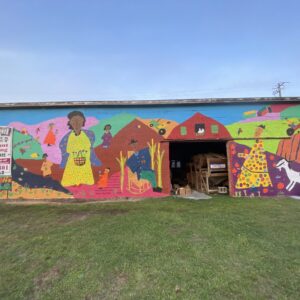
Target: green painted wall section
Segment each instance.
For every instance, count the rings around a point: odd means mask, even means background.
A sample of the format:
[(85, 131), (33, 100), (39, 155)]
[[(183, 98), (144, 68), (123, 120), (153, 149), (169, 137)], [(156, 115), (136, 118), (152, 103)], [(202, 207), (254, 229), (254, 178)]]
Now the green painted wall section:
[(16, 130), (14, 130), (13, 137), (13, 155), (14, 159), (35, 159), (39, 160), (42, 158), (43, 152), (43, 151), (39, 142), (34, 139), (31, 135), (27, 134), (23, 134)]
[(104, 132), (104, 127), (107, 123), (111, 125), (111, 129), (110, 131), (113, 137), (116, 133), (117, 133), (128, 124), (133, 121), (136, 117), (136, 116), (126, 113), (122, 113), (106, 119), (101, 119), (98, 124), (90, 128), (90, 130), (94, 132), (96, 138), (95, 143), (95, 147), (101, 144), (102, 143), (102, 139), (101, 138)]
[[(281, 112), (281, 117), (282, 119), (289, 118), (300, 118), (300, 105), (295, 106), (291, 107), (290, 107)], [(300, 121), (299, 119), (298, 122)]]

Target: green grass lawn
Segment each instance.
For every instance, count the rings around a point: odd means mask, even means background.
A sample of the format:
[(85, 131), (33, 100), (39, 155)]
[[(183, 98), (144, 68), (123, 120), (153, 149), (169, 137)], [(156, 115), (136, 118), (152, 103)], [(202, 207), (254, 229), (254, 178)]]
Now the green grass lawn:
[(0, 205), (0, 299), (256, 299), (300, 299), (300, 201), (285, 199), (233, 199), (226, 197), (216, 197), (210, 200), (197, 201), (169, 198), (162, 199), (151, 199), (133, 203), (126, 203), (50, 206), (45, 205), (29, 206)]

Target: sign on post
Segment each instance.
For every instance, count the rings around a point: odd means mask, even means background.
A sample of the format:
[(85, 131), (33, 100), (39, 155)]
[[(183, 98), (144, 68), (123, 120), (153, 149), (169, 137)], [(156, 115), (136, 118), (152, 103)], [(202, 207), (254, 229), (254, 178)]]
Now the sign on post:
[(9, 127), (1, 127), (0, 125), (0, 190), (11, 190), (12, 186), (12, 172), (11, 174), (12, 166), (12, 139), (13, 129)]

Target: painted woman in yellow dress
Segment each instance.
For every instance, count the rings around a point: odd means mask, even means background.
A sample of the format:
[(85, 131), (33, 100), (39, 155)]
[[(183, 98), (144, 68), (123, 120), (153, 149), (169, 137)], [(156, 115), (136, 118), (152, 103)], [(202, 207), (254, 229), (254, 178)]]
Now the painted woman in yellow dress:
[(98, 166), (102, 165), (96, 156), (93, 149), (93, 145), (95, 140), (94, 132), (87, 130), (82, 130), (82, 128), (85, 124), (85, 118), (82, 112), (78, 111), (73, 111), (67, 115), (69, 120), (68, 124), (69, 128), (73, 130), (63, 137), (60, 143), (60, 147), (62, 154), (61, 168), (65, 168), (61, 182), (62, 186), (77, 186), (81, 184), (92, 185), (95, 183), (92, 169), (92, 165)]

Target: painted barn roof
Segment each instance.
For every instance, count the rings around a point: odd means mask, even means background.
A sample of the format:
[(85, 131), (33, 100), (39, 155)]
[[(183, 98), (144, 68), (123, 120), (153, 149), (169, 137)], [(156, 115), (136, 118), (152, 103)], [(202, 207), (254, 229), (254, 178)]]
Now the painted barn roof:
[(168, 137), (168, 140), (207, 140), (226, 139), (230, 139), (231, 136), (227, 129), (219, 122), (211, 118), (199, 113), (195, 113), (192, 117), (183, 122), (174, 128), (171, 133)]

